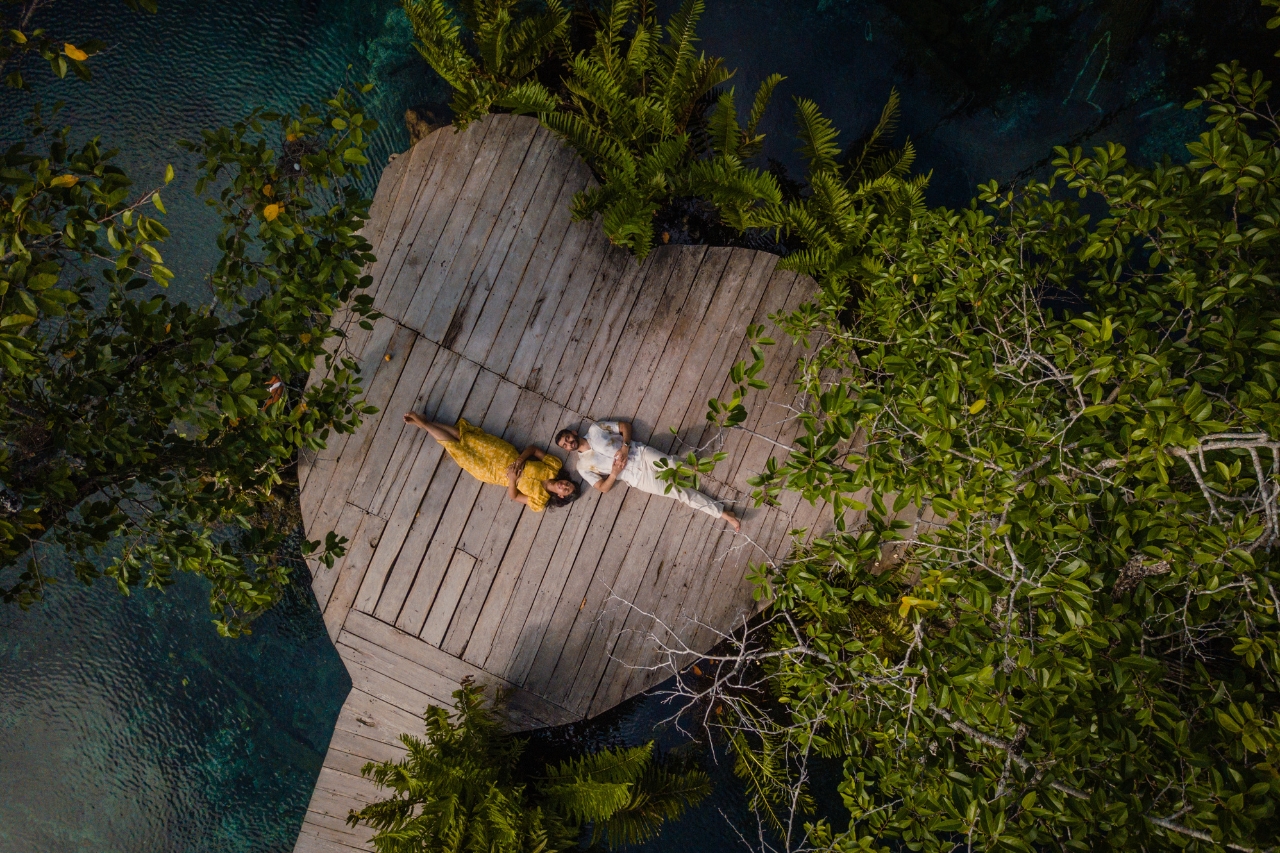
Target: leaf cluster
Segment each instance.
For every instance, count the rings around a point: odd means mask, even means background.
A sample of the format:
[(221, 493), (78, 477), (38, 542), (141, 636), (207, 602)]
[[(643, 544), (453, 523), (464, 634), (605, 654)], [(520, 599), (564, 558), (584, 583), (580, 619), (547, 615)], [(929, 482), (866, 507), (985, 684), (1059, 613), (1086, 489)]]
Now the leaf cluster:
[[(25, 137), (0, 156), (0, 502), (0, 596), (26, 606), (38, 600), (51, 577), (47, 565), (59, 548), (70, 557), (77, 577), (85, 583), (106, 575), (125, 593), (138, 586), (163, 587), (177, 570), (199, 573), (211, 582), (210, 602), (220, 631), (234, 635), (281, 596), (290, 571), (275, 554), (290, 532), (263, 521), (296, 486), (292, 472), (299, 450), (320, 448), (330, 431), (352, 431), (363, 412), (354, 362), (339, 356), (330, 317), (345, 303), (367, 316), (371, 312), (363, 267), (373, 259), (360, 231), (369, 207), (358, 186), (369, 134), (375, 127), (351, 94), (341, 90), (317, 111), (305, 106), (294, 116), (261, 112), (188, 145), (200, 160), (199, 192), (217, 190), (209, 201), (225, 224), (217, 242), (223, 254), (209, 279), (208, 302), (194, 305), (167, 296), (173, 273), (164, 265), (161, 185), (138, 191), (97, 139), (75, 146), (68, 129), (51, 129), (37, 112)], [(306, 374), (328, 363), (326, 378), (300, 392)], [(318, 558), (331, 561), (342, 545), (331, 536)], [(270, 391), (276, 382), (292, 388), (281, 396)]]
[(375, 830), (372, 842), (378, 853), (429, 853), (433, 851), (484, 850), (499, 853), (549, 853), (577, 848), (585, 828), (593, 846), (602, 842), (612, 848), (654, 838), (664, 821), (675, 819), (710, 792), (707, 774), (677, 762), (658, 760), (652, 742), (637, 747), (604, 749), (545, 766), (540, 774), (531, 774), (521, 766), (524, 739), (504, 732), (500, 708), (487, 706), (484, 690), (468, 680), (455, 693), (453, 713), (434, 705), (425, 712), (426, 739), (407, 734), (400, 736), (408, 754), (398, 762), (367, 763), (361, 772), (393, 795), (349, 814), (350, 825), (366, 824)]
[[(963, 211), (940, 209), (875, 220), (843, 273), (862, 301), (852, 316), (830, 292), (787, 319), (789, 331), (815, 343), (801, 382), (807, 404), (792, 451), (755, 481), (761, 502), (787, 488), (833, 506), (837, 528), (760, 580), (780, 618), (767, 668), (789, 718), (776, 731), (800, 748), (845, 759), (841, 794), (853, 818), (846, 830), (815, 824), (810, 837), (852, 849), (895, 841), (923, 850), (1271, 849), (1280, 833), (1280, 560), (1280, 433), (1280, 254), (1280, 128), (1268, 104), (1269, 83), (1233, 65), (1221, 67), (1191, 106), (1207, 106), (1209, 128), (1188, 146), (1189, 161), (1139, 168), (1119, 145), (1057, 152), (1054, 179), (1009, 192), (991, 184)], [(891, 551), (902, 555), (895, 571), (884, 571)]]

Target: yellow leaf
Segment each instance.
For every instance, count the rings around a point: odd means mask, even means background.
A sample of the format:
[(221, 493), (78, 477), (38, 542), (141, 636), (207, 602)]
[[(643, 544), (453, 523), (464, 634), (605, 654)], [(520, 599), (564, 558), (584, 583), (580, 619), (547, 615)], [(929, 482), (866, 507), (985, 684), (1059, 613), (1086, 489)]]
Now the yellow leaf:
[(297, 139), (297, 135), (293, 133), (286, 133), (286, 141), (294, 141)]
[(267, 184), (263, 186), (262, 191), (263, 195), (269, 198), (272, 197), (274, 191), (272, 185)]
[(977, 414), (985, 408), (986, 403), (986, 399), (979, 399), (972, 404), (969, 408), (969, 414)]
[(18, 44), (25, 44), (28, 40), (24, 34), (17, 30), (10, 30), (9, 33), (13, 41)]
[(310, 342), (312, 338), (311, 334), (306, 332), (302, 332), (299, 336), (300, 341), (305, 344)]
[(63, 53), (68, 57), (77, 61), (83, 61), (88, 59), (88, 54), (71, 43), (64, 43)]
[(267, 205), (263, 210), (263, 217), (268, 221), (274, 221), (278, 216), (281, 211), (281, 205), (277, 203)]
[(60, 187), (67, 188), (75, 185), (79, 180), (77, 176), (69, 174), (64, 174), (53, 178), (50, 182), (50, 187)]
[(899, 612), (900, 618), (906, 618), (912, 608), (917, 608), (921, 610), (930, 610), (938, 607), (938, 603), (934, 601), (926, 600), (907, 595), (905, 595), (901, 598)]

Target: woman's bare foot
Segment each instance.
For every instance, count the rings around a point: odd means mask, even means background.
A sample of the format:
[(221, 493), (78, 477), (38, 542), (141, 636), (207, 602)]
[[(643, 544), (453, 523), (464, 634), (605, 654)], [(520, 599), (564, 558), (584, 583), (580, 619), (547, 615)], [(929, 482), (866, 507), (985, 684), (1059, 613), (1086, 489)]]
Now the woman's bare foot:
[(726, 510), (722, 512), (721, 517), (730, 523), (736, 533), (740, 532), (741, 524), (737, 516), (732, 511)]

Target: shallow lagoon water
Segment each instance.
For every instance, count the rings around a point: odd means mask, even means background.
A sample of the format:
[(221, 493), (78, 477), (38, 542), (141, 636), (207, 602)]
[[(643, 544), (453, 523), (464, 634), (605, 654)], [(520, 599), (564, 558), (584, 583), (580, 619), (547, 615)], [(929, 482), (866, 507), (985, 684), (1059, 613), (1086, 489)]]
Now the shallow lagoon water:
[[(0, 853), (38, 851), (290, 851), (339, 707), (350, 685), (305, 587), (300, 587), (245, 640), (223, 641), (210, 626), (201, 581), (183, 577), (164, 594), (144, 590), (125, 600), (104, 584), (88, 591), (66, 583), (30, 613), (0, 609), (0, 772), (8, 795), (0, 800)], [(1274, 71), (1272, 38), (1260, 25), (1264, 16), (1253, 0), (1051, 0), (1039, 4), (1012, 0), (710, 0), (702, 31), (706, 47), (737, 67), (740, 99), (769, 71), (788, 75), (766, 122), (767, 153), (794, 170), (798, 165), (788, 123), (792, 95), (815, 98), (849, 141), (868, 131), (892, 85), (903, 94), (902, 130), (917, 142), (920, 168), (933, 170), (931, 202), (961, 205), (981, 179), (1013, 180), (1042, 173), (1053, 143), (1118, 139), (1140, 159), (1183, 155), (1182, 142), (1199, 132), (1199, 116), (1180, 108), (1216, 62), (1238, 57)], [(94, 62), (94, 83), (52, 82), (34, 68), (42, 96), (67, 102), (61, 116), (83, 136), (97, 134), (123, 150), (119, 162), (147, 187), (173, 162), (180, 177), (165, 193), (173, 239), (166, 249), (179, 295), (199, 301), (217, 222), (187, 192), (193, 181), (192, 164), (174, 141), (237, 119), (255, 105), (283, 108), (325, 96), (340, 85), (370, 80), (369, 111), (383, 124), (373, 144), (375, 165), (408, 145), (401, 118), (406, 107), (439, 102), (448, 97), (408, 44), (409, 27), (391, 0), (285, 0), (267, 5), (246, 0), (162, 0), (158, 16), (136, 16), (114, 0), (61, 0), (42, 22), (76, 41), (98, 36), (112, 47)], [(729, 851), (755, 831), (726, 766), (718, 764), (714, 797), (645, 849)], [(666, 747), (684, 740), (670, 727), (655, 727), (670, 711), (655, 697), (640, 697), (593, 722), (539, 737), (546, 748), (558, 743), (637, 743), (656, 735)], [(30, 102), (0, 92), (0, 139)]]

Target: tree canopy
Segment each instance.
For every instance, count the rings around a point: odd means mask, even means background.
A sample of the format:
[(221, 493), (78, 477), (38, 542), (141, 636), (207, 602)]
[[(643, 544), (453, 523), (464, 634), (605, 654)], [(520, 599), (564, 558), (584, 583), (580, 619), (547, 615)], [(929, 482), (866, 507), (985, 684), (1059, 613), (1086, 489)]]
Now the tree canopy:
[[(296, 525), (285, 523), (297, 451), (320, 446), (329, 432), (355, 429), (363, 410), (354, 363), (342, 356), (329, 318), (344, 303), (367, 315), (371, 299), (360, 294), (371, 247), (358, 233), (369, 208), (358, 182), (373, 121), (363, 114), (354, 96), (342, 90), (317, 109), (303, 106), (293, 115), (256, 111), (239, 123), (211, 131), (186, 146), (200, 159), (197, 187), (222, 217), (218, 260), (198, 305), (172, 299), (166, 289), (174, 274), (163, 264), (163, 184), (139, 189), (113, 161), (115, 152), (99, 139), (79, 140), (48, 111), (35, 113), (0, 165), (0, 596), (28, 606), (55, 577), (48, 567), (53, 555), (65, 552), (82, 582), (106, 575), (125, 593), (137, 585), (164, 586), (176, 571), (196, 572), (211, 581), (210, 601), (219, 630), (233, 634), (280, 597), (290, 571), (276, 554)], [(6, 68), (44, 52), (58, 75), (72, 68), (87, 78), (92, 47), (58, 43), (42, 31), (4, 33)], [(328, 377), (301, 392), (303, 377), (324, 359), (337, 361)], [(332, 561), (341, 544), (330, 536), (317, 558)], [(31, 85), (14, 69), (9, 85)]]
[[(822, 754), (844, 760), (841, 794), (851, 816), (847, 829), (812, 823), (807, 842), (867, 850), (895, 840), (921, 850), (1269, 849), (1280, 834), (1280, 561), (1280, 293), (1275, 279), (1280, 241), (1280, 128), (1268, 104), (1268, 82), (1234, 65), (1224, 66), (1190, 106), (1207, 108), (1209, 129), (1188, 146), (1189, 161), (1140, 167), (1119, 146), (1057, 151), (1054, 179), (1011, 191), (992, 184), (965, 210), (937, 209), (873, 226), (858, 257), (815, 301), (787, 319), (790, 332), (811, 341), (800, 386), (806, 405), (794, 446), (756, 481), (762, 502), (789, 488), (832, 505), (837, 529), (758, 577), (773, 616), (721, 671), (737, 746), (775, 756), (784, 741), (793, 756), (755, 779), (758, 802), (783, 811), (776, 788), (797, 783), (795, 755)], [(734, 687), (750, 659), (786, 712), (782, 718), (762, 714)]]

